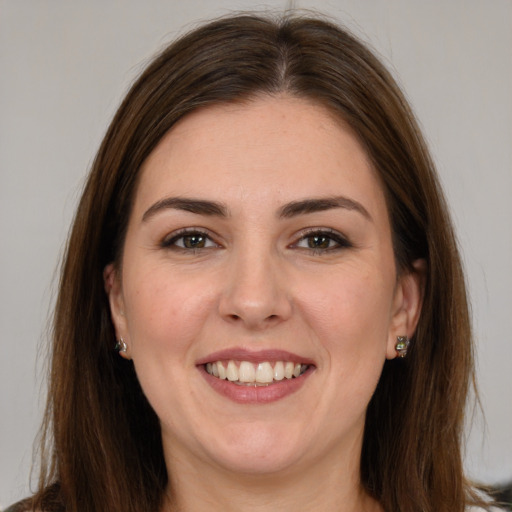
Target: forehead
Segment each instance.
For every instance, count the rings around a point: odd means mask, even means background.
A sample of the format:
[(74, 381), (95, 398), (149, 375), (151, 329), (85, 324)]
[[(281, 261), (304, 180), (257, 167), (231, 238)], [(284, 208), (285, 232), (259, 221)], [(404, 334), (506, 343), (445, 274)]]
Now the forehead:
[(383, 206), (382, 188), (365, 152), (350, 128), (323, 106), (304, 99), (282, 96), (278, 97), (261, 97), (242, 103), (221, 104), (201, 109), (185, 117), (168, 132), (149, 156), (142, 167), (135, 205), (141, 207), (169, 195), (208, 195), (209, 199), (228, 201), (255, 199), (270, 207), (278, 207), (278, 203), (308, 197), (351, 193), (354, 199)]

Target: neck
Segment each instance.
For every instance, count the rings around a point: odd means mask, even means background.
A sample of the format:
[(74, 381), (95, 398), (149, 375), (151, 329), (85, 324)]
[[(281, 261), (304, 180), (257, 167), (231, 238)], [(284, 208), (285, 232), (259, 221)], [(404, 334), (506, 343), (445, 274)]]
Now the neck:
[(360, 483), (359, 466), (335, 459), (333, 465), (325, 465), (325, 459), (321, 465), (312, 464), (306, 471), (286, 471), (274, 474), (259, 475), (234, 473), (204, 464), (191, 464), (184, 460), (173, 459), (169, 465), (170, 483), (165, 504), (161, 512), (195, 512), (205, 510), (231, 512), (243, 510), (245, 512), (261, 512), (271, 510), (286, 512), (301, 510), (329, 512), (382, 512), (380, 505), (364, 491)]

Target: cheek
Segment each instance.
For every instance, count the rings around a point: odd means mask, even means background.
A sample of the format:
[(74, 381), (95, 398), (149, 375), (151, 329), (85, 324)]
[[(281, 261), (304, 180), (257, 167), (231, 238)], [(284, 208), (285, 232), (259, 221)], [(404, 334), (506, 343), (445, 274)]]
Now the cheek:
[(179, 352), (181, 348), (188, 346), (197, 335), (198, 331), (204, 323), (204, 318), (211, 309), (213, 300), (211, 288), (204, 286), (204, 282), (191, 276), (186, 277), (177, 275), (162, 266), (162, 268), (153, 268), (126, 276), (124, 289), (128, 330), (133, 347), (135, 359), (139, 348), (150, 346), (152, 352), (171, 349)]
[(183, 401), (183, 397), (190, 397), (191, 392), (188, 379), (195, 360), (194, 351), (197, 346), (197, 341), (203, 337), (204, 327), (212, 307), (211, 287), (204, 287), (200, 281), (189, 276), (177, 275), (163, 266), (143, 267), (145, 271), (126, 273), (124, 277), (124, 294), (126, 298), (126, 317), (132, 358), (140, 384), (151, 405), (162, 422), (169, 428), (180, 423), (181, 419), (187, 417), (186, 408), (188, 400)]
[(317, 279), (314, 288), (316, 292), (303, 295), (309, 298), (301, 304), (304, 316), (319, 348), (323, 353), (321, 373), (326, 376), (323, 399), (319, 405), (320, 409), (333, 416), (336, 425), (349, 425), (351, 420), (363, 418), (368, 404), (378, 383), (386, 357), (386, 349), (390, 322), (391, 292), (389, 282), (385, 283), (374, 275), (356, 273), (355, 274), (331, 275), (325, 282), (326, 287), (320, 287)]
[(380, 275), (373, 272), (365, 272), (360, 269), (355, 269), (351, 271), (335, 272), (323, 277), (315, 276), (314, 280), (303, 279), (301, 289), (297, 293), (299, 306), (305, 319), (315, 333), (318, 341), (329, 354), (331, 358), (342, 358), (356, 363), (364, 356), (375, 354), (379, 359), (385, 355), (386, 343), (391, 316), (392, 290), (391, 279), (382, 279)]

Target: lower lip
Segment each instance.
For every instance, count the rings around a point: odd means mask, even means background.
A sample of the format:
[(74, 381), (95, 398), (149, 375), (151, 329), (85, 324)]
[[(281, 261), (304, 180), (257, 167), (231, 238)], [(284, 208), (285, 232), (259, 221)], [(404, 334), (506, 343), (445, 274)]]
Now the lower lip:
[(314, 370), (311, 366), (302, 374), (298, 377), (274, 382), (266, 386), (239, 385), (224, 379), (220, 379), (213, 376), (208, 373), (203, 365), (197, 367), (209, 385), (218, 393), (235, 402), (243, 404), (259, 404), (268, 403), (280, 400), (294, 393), (300, 389)]

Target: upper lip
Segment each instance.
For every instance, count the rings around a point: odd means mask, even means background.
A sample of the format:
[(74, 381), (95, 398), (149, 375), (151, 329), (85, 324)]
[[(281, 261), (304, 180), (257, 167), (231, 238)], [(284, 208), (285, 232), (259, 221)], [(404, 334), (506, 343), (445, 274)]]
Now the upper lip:
[(267, 349), (254, 351), (238, 347), (227, 349), (214, 352), (197, 360), (196, 365), (201, 365), (218, 361), (226, 360), (249, 361), (247, 362), (257, 363), (277, 361), (290, 361), (296, 363), (311, 365), (315, 365), (314, 361), (310, 359), (291, 352), (277, 349)]

